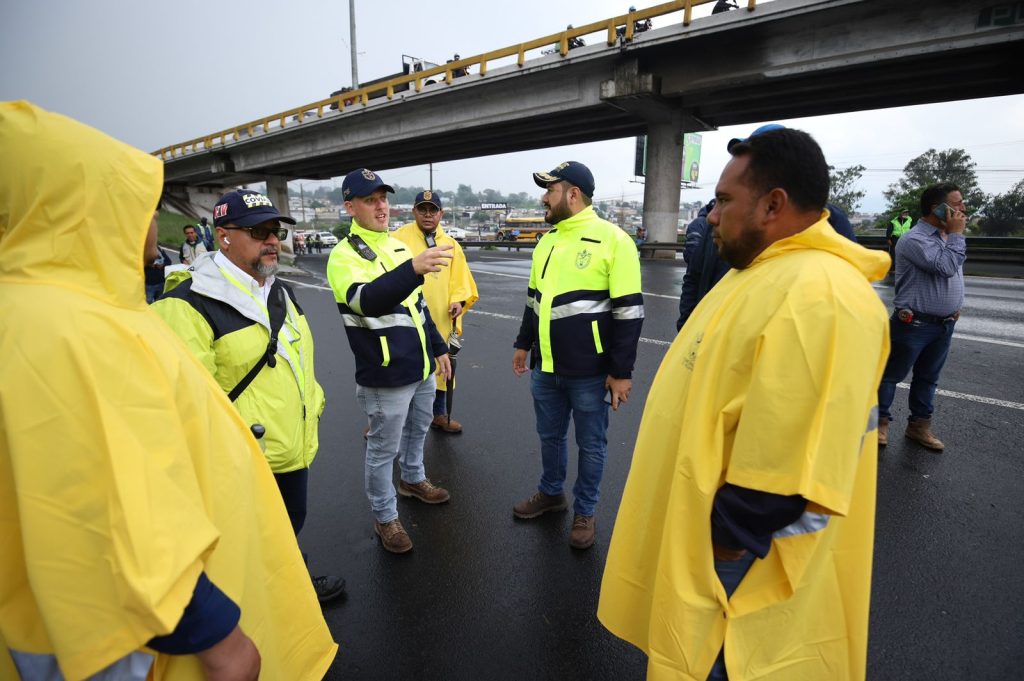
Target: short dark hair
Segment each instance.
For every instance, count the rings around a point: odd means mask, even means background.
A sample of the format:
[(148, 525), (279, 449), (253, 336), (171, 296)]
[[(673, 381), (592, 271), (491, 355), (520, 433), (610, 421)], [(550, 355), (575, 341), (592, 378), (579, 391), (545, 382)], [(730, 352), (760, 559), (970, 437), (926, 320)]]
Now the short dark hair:
[(728, 151), (734, 157), (748, 156), (749, 162), (745, 179), (750, 186), (763, 192), (776, 188), (785, 190), (791, 202), (801, 210), (824, 210), (829, 194), (829, 176), (828, 165), (818, 144), (808, 133), (790, 128), (785, 128), (760, 133), (732, 146)]
[(191, 229), (196, 230), (195, 226), (190, 224), (187, 224), (182, 227), (184, 233), (187, 229)]
[(920, 199), (920, 208), (922, 216), (927, 216), (932, 212), (932, 208), (941, 203), (945, 202), (947, 195), (954, 191), (960, 191), (959, 187), (952, 183), (945, 182), (931, 185), (925, 188)]

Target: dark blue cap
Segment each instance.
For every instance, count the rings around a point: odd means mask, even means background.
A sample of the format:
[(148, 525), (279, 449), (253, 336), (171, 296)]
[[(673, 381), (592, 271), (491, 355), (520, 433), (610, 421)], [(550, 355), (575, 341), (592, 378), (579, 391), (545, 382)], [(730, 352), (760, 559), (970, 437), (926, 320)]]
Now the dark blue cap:
[(433, 205), (439, 209), (439, 210), (443, 208), (440, 195), (429, 190), (427, 190), (417, 194), (413, 206), (417, 206), (422, 203), (428, 203)]
[(739, 143), (744, 142), (760, 134), (774, 130), (780, 130), (787, 129), (783, 125), (775, 123), (771, 123), (760, 126), (756, 129), (746, 138), (732, 138), (727, 144), (727, 151), (732, 149), (733, 146)]
[(365, 168), (361, 168), (351, 172), (346, 175), (342, 185), (343, 197), (346, 201), (356, 198), (368, 196), (378, 189), (383, 188), (389, 192), (394, 194), (394, 189), (385, 183), (377, 174), (370, 170)]
[(553, 182), (565, 181), (579, 188), (587, 197), (592, 198), (595, 190), (595, 182), (591, 170), (581, 163), (573, 161), (568, 161), (560, 164), (550, 172), (535, 172), (533, 176), (534, 182), (543, 189)]
[(296, 221), (289, 217), (281, 215), (269, 199), (264, 195), (252, 190), (235, 190), (226, 193), (220, 197), (213, 211), (215, 226), (222, 226), (232, 224), (242, 227), (251, 227), (270, 220), (276, 220), (295, 225)]

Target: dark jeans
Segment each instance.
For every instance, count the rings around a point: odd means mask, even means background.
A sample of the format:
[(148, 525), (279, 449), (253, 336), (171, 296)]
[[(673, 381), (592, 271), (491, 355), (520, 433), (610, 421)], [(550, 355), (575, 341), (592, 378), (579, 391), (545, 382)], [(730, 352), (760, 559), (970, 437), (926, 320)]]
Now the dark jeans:
[(933, 412), (933, 402), (939, 376), (948, 354), (955, 325), (955, 321), (937, 322), (927, 322), (916, 320), (909, 324), (901, 322), (895, 314), (890, 319), (891, 350), (878, 393), (879, 417), (891, 418), (890, 410), (895, 394), (896, 386), (912, 369), (913, 373), (909, 394), (910, 420), (929, 419)]
[(447, 414), (446, 395), (447, 395), (446, 391), (437, 390), (433, 406), (433, 416), (444, 416)]
[(562, 494), (567, 472), (568, 456), (568, 442), (567, 438), (570, 416), (574, 423), (579, 454), (577, 478), (573, 489), (575, 514), (593, 517), (599, 497), (599, 488), (607, 455), (608, 405), (603, 401), (606, 394), (605, 375), (589, 377), (572, 377), (542, 372), (539, 366), (531, 373), (531, 390), (534, 401), (537, 429), (541, 444), (543, 474), (538, 488), (540, 492), (552, 496)]
[[(284, 473), (275, 473), (274, 477), (279, 489), (296, 537), (297, 537), (304, 525), (307, 513), (308, 468), (303, 468), (298, 470)], [(307, 555), (303, 552), (303, 559), (307, 560)]]
[[(755, 558), (754, 554), (748, 551), (740, 560), (730, 561), (714, 560), (715, 571), (726, 592), (727, 596), (731, 597), (752, 565)], [(708, 677), (708, 681), (727, 681), (727, 677), (723, 650), (719, 655)]]

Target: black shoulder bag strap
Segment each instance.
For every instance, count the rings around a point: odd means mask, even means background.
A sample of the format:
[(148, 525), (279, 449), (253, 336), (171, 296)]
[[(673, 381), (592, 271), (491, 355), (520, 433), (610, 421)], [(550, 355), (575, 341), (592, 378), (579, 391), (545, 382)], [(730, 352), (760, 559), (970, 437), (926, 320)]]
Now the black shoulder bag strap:
[(265, 352), (253, 367), (239, 382), (228, 395), (230, 401), (234, 402), (241, 395), (262, 369), (264, 365), (268, 365), (272, 368), (276, 366), (276, 354), (279, 333), (287, 313), (286, 293), (279, 281), (275, 279), (268, 297), (268, 308), (270, 327), (270, 338)]

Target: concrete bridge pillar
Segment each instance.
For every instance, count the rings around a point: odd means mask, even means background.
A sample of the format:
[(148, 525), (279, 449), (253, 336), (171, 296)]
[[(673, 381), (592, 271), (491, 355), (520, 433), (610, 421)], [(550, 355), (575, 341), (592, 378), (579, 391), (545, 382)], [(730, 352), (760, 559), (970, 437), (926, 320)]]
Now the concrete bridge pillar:
[(281, 215), (291, 217), (289, 210), (289, 201), (287, 183), (287, 178), (280, 176), (268, 176), (266, 179), (267, 195)]
[[(647, 231), (647, 240), (653, 242), (671, 243), (676, 241), (679, 210), (680, 186), (684, 154), (683, 139), (683, 114), (676, 109), (648, 125), (647, 140), (647, 170), (644, 192), (643, 224)], [(674, 259), (676, 254), (674, 250), (662, 249), (653, 252), (655, 258)]]

